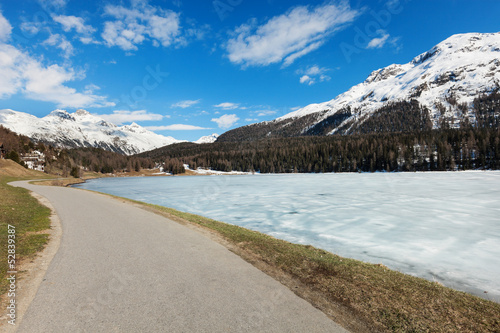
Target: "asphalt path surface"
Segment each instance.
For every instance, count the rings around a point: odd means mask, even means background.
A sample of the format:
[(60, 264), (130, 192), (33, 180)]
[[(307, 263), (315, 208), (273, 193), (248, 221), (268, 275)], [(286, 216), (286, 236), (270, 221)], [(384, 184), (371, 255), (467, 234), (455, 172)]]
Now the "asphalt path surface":
[(25, 187), (45, 197), (52, 203), (61, 221), (63, 233), (59, 249), (51, 263), (33, 301), (25, 314), (16, 332), (270, 332), (347, 332), (324, 314), (279, 283), (222, 246), (196, 231), (130, 204), (101, 194), (70, 188), (31, 185), (24, 182), (17, 182), (13, 185)]

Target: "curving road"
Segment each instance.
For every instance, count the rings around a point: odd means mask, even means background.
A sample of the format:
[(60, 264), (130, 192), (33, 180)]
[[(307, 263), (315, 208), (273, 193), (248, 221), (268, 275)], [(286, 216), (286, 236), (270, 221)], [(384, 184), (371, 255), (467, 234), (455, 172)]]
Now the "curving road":
[(62, 224), (63, 234), (59, 249), (51, 263), (34, 299), (23, 318), (17, 332), (268, 332), (347, 332), (322, 313), (279, 283), (215, 242), (195, 231), (157, 215), (110, 197), (78, 189), (29, 185), (25, 182), (15, 182), (14, 186), (22, 186), (47, 198), (55, 208)]

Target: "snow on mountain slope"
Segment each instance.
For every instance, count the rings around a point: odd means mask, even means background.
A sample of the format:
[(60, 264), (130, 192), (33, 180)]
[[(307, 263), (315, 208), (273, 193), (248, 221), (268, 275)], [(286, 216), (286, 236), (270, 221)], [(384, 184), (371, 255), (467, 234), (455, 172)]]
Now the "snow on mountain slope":
[(195, 141), (194, 142), (194, 143), (201, 144), (208, 143), (212, 143), (216, 141), (219, 136), (219, 135), (215, 133), (213, 134), (208, 136), (204, 136), (199, 139)]
[(0, 124), (17, 133), (25, 135), (37, 141), (56, 144), (57, 146), (70, 148), (75, 147), (96, 147), (130, 155), (150, 150), (182, 141), (160, 135), (147, 130), (134, 123), (120, 127), (106, 121), (99, 117), (84, 110), (78, 110), (71, 114), (64, 110), (56, 110), (41, 119), (26, 113), (6, 109), (0, 111)]
[[(429, 108), (434, 128), (439, 127), (438, 122), (440, 115), (437, 105), (450, 106), (446, 98), (453, 95), (457, 102), (470, 104), (478, 94), (491, 91), (500, 86), (500, 33), (481, 34), (477, 32), (452, 36), (426, 52), (416, 57), (409, 63), (401, 65), (396, 64), (374, 71), (366, 80), (328, 102), (317, 104), (312, 104), (276, 119), (278, 121), (303, 117), (315, 113), (326, 111), (316, 122), (317, 123), (326, 118), (349, 106), (353, 112), (353, 116), (347, 121), (372, 113), (390, 102), (414, 99), (418, 100), (420, 104)], [(335, 129), (330, 133), (335, 133)]]

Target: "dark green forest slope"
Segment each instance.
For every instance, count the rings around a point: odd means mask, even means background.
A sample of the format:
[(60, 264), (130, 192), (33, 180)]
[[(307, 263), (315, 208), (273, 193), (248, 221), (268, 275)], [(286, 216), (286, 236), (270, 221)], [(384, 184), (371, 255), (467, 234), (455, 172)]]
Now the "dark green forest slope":
[[(499, 128), (500, 106), (500, 93), (496, 91), (489, 95), (483, 95), (475, 99), (473, 105), (474, 123), (461, 123), (459, 129), (442, 128), (433, 130), (428, 110), (422, 107), (415, 101), (392, 103), (381, 109), (365, 121), (345, 125), (348, 135), (335, 135), (325, 136), (331, 126), (336, 126), (347, 117), (351, 115), (352, 110), (346, 109), (301, 133), (297, 132), (299, 127), (287, 126), (281, 131), (276, 131), (277, 123), (270, 122), (260, 126), (250, 125), (225, 133), (216, 143), (199, 145), (191, 143), (181, 143), (146, 152), (139, 155), (168, 165), (167, 169), (180, 169), (184, 163), (195, 169), (199, 167), (223, 171), (240, 171), (270, 173), (308, 172), (344, 172), (464, 170), (475, 169), (500, 169), (500, 132)], [(262, 133), (269, 130), (269, 126), (274, 127), (273, 135), (262, 138)]]

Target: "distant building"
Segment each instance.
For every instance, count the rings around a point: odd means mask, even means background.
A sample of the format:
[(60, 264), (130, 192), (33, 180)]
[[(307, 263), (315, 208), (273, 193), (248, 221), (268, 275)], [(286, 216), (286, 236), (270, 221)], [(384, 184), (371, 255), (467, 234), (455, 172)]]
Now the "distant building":
[(21, 160), (25, 163), (28, 168), (31, 169), (39, 171), (44, 171), (45, 165), (45, 155), (41, 152), (35, 150), (28, 154), (24, 154), (21, 156)]
[(6, 151), (4, 147), (3, 143), (0, 142), (0, 159), (5, 159), (6, 155)]

